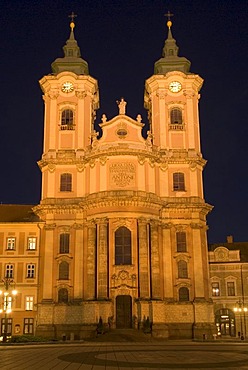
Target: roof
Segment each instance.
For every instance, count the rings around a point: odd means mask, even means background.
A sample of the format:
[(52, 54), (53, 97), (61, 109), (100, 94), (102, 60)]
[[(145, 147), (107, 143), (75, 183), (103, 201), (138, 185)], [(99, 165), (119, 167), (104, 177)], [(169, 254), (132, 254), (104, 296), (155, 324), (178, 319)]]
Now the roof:
[(208, 249), (209, 251), (213, 251), (217, 248), (220, 247), (224, 247), (228, 249), (229, 250), (239, 250), (240, 252), (240, 258), (241, 262), (248, 262), (248, 242), (235, 242), (231, 243), (225, 242), (227, 243), (219, 243), (209, 244)]
[(40, 218), (36, 215), (33, 213), (32, 208), (36, 205), (25, 205), (5, 204), (0, 204), (0, 222), (36, 222), (40, 221)]

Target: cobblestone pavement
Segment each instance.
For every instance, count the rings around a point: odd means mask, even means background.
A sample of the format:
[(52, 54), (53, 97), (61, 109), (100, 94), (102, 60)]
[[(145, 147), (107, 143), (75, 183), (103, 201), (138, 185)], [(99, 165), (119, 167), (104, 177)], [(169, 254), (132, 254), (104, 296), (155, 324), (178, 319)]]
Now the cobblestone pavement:
[(35, 370), (41, 369), (72, 370), (80, 369), (81, 370), (104, 370), (150, 369), (224, 369), (222, 368), (233, 370), (248, 369), (248, 343), (216, 343), (214, 342), (198, 343), (187, 341), (171, 341), (165, 342), (151, 341), (153, 342), (133, 343), (125, 342), (121, 343), (95, 342), (88, 342), (55, 344), (0, 346), (0, 370), (22, 370), (26, 369)]

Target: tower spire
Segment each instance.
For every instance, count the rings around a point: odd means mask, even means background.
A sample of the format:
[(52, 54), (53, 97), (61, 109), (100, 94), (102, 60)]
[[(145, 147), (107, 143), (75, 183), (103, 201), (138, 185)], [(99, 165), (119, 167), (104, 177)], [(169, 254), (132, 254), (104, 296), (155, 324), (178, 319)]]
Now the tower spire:
[(75, 24), (74, 20), (77, 15), (73, 12), (67, 17), (71, 18), (70, 27), (70, 34), (69, 38), (63, 48), (64, 54), (64, 58), (58, 58), (52, 63), (52, 67), (53, 73), (57, 74), (64, 71), (70, 71), (80, 75), (80, 74), (87, 75), (89, 74), (88, 63), (83, 59), (81, 57), (80, 49), (74, 36), (74, 32)]
[(168, 31), (168, 35), (166, 40), (164, 46), (162, 54), (162, 58), (155, 62), (154, 69), (154, 74), (164, 74), (170, 71), (174, 71), (176, 70), (181, 71), (185, 73), (189, 73), (190, 65), (190, 61), (184, 57), (178, 57), (178, 51), (179, 49), (176, 43), (176, 41), (173, 37), (171, 29), (172, 25), (171, 17), (175, 15), (168, 11), (165, 15), (168, 19), (167, 23)]

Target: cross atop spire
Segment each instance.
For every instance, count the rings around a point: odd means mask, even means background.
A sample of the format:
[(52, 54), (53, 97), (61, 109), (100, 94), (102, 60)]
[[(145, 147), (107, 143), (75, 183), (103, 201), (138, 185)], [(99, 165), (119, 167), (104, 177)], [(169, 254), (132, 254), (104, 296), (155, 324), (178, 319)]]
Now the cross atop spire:
[(73, 11), (70, 16), (69, 14), (68, 17), (71, 18), (71, 21), (74, 22), (74, 18), (78, 17), (77, 16), (76, 13), (75, 15)]
[(73, 11), (71, 14), (71, 15), (68, 16), (70, 19), (71, 17), (70, 28), (71, 26), (71, 30), (72, 32), (75, 26), (74, 18), (78, 17), (77, 16), (76, 13), (75, 15)]
[(169, 29), (170, 29), (172, 25), (171, 17), (175, 15), (171, 13), (170, 13), (169, 9), (168, 12), (164, 15), (168, 18), (167, 25)]

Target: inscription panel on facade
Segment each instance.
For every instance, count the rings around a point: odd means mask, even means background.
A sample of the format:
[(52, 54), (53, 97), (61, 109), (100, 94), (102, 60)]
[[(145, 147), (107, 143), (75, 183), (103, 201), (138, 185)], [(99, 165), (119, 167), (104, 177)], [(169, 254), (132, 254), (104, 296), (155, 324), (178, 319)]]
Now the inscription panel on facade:
[(110, 186), (114, 188), (127, 188), (135, 186), (136, 180), (136, 167), (134, 163), (130, 162), (116, 162), (110, 164), (109, 169), (110, 182)]

